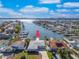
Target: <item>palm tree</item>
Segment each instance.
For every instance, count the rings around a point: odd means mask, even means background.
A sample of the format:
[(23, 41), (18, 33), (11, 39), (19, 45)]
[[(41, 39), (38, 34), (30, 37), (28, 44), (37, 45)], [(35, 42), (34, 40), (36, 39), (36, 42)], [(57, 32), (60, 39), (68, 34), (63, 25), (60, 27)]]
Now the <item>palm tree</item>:
[(3, 32), (6, 30), (2, 27), (0, 28), (2, 33)]
[(15, 29), (15, 33), (19, 33), (21, 29), (21, 26), (18, 24), (16, 24)]
[(28, 37), (26, 40), (25, 38), (25, 42), (27, 46), (28, 47), (30, 40)]

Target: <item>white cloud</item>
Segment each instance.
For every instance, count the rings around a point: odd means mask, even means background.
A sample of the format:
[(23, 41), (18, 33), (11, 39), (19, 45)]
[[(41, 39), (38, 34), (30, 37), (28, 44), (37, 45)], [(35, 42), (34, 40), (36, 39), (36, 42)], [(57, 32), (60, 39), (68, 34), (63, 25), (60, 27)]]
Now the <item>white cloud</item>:
[(34, 20), (31, 19), (27, 20), (23, 19), (21, 20), (22, 22), (33, 23)]
[(0, 3), (0, 7), (2, 7), (3, 6), (1, 0)]
[(61, 17), (66, 18), (79, 18), (79, 14), (66, 14), (62, 13), (52, 12), (50, 10), (50, 13), (51, 17), (56, 18), (63, 18)]
[(78, 12), (79, 12), (79, 9), (76, 9), (73, 11)]
[(61, 4), (57, 4), (59, 5), (57, 5), (55, 6), (59, 8), (63, 6)]
[(47, 13), (48, 13), (49, 9), (45, 7), (35, 7), (31, 5), (27, 6), (21, 9), (20, 12), (26, 14), (37, 14), (44, 13), (42, 14)]
[(61, 13), (79, 13), (79, 9), (57, 9), (56, 12)]
[(67, 2), (69, 3), (64, 3), (64, 7), (79, 7), (79, 2)]
[(72, 8), (79, 8), (79, 2), (67, 2), (62, 5), (58, 4), (60, 5), (57, 5), (57, 7), (61, 7)]
[[(48, 8), (42, 7), (43, 8), (37, 7), (36, 7), (29, 5), (31, 6), (28, 6), (24, 8), (17, 12), (11, 9), (2, 7), (0, 9), (0, 19), (1, 17), (4, 18), (10, 18), (8, 17), (13, 18), (31, 18), (42, 17), (46, 16), (47, 13), (48, 15)], [(24, 10), (25, 10), (25, 11), (24, 12)], [(34, 13), (35, 13), (35, 14), (34, 15)], [(44, 14), (44, 15), (43, 16), (43, 14)]]
[[(29, 6), (26, 6), (26, 8), (33, 8), (35, 7), (31, 5), (27, 5)], [(24, 6), (24, 8), (25, 8), (25, 7)]]
[[(35, 7), (31, 5), (30, 5), (28, 6), (27, 6), (23, 8), (17, 12), (11, 9), (6, 8), (2, 7), (0, 9), (0, 19), (1, 17), (4, 18), (51, 18), (49, 17), (53, 18), (51, 17), (56, 18), (60, 17), (63, 18), (61, 17), (70, 18), (77, 18), (75, 17), (79, 18), (79, 14), (73, 14), (75, 15), (69, 14), (65, 14), (63, 13), (62, 15), (62, 12), (68, 12), (68, 10), (64, 9), (58, 9), (56, 13), (54, 10), (49, 10), (48, 8), (44, 7)], [(74, 9), (73, 12), (78, 12), (79, 10), (79, 9)], [(69, 12), (70, 12), (70, 11), (69, 10)], [(61, 13), (58, 13), (59, 12)]]
[(4, 18), (12, 17), (10, 18), (14, 17), (18, 18), (19, 16), (19, 19), (22, 15), (23, 18), (23, 15), (21, 13), (17, 12), (16, 12), (13, 10), (8, 8), (4, 8), (1, 1), (0, 2), (0, 19), (1, 17)]
[(0, 7), (2, 7), (2, 4), (0, 4)]
[(56, 18), (60, 18), (61, 17), (62, 19), (63, 15), (62, 14), (50, 11), (50, 13), (51, 17)]
[(49, 17), (49, 9), (46, 7), (35, 7), (31, 5), (29, 5), (23, 8), (18, 12), (20, 12), (25, 15), (27, 15), (39, 18), (41, 17), (41, 18), (45, 17)]
[(17, 7), (19, 7), (18, 3), (16, 6)]
[(1, 16), (0, 16), (1, 19), (3, 17)]
[(3, 8), (0, 8), (0, 17), (1, 15), (4, 19), (5, 16), (5, 18), (12, 17), (10, 18), (14, 17), (18, 18), (18, 17), (22, 16), (22, 14), (14, 11), (11, 9), (5, 8), (1, 7)]
[(55, 11), (60, 12), (71, 12), (71, 10), (65, 9), (58, 9)]
[(49, 4), (56, 3), (60, 3), (60, 0), (40, 0), (40, 3), (43, 4)]

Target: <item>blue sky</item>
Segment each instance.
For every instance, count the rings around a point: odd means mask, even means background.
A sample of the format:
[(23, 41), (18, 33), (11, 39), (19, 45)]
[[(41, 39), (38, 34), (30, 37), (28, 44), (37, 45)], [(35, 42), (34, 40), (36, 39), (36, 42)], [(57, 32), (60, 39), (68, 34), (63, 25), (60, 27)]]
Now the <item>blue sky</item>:
[(17, 18), (24, 18), (22, 17), (27, 18), (45, 18), (48, 17), (46, 18), (54, 17), (52, 18), (56, 17), (55, 18), (59, 17), (74, 18), (79, 18), (79, 0), (0, 0), (0, 17), (5, 18), (14, 18), (12, 17)]

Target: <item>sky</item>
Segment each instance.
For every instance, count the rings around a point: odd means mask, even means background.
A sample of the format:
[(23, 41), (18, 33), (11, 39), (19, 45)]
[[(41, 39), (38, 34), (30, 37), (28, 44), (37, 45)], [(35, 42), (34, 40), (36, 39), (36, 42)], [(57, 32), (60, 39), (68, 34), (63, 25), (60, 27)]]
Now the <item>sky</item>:
[(62, 17), (67, 18), (79, 18), (79, 0), (0, 0), (0, 18), (64, 18)]

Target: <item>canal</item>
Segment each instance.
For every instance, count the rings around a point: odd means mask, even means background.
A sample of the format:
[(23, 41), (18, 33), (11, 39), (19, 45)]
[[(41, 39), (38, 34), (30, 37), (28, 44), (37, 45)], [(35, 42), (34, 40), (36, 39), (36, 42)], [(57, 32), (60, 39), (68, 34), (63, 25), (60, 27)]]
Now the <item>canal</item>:
[(49, 39), (50, 38), (63, 39), (64, 35), (62, 34), (58, 34), (55, 32), (53, 32), (47, 29), (37, 25), (33, 23), (29, 23), (24, 21), (23, 22), (25, 29), (22, 31), (27, 32), (29, 32), (28, 38), (33, 39), (35, 39), (35, 34), (38, 29), (40, 31), (40, 35), (41, 35), (40, 39), (42, 40), (46, 39), (45, 38), (46, 35)]

